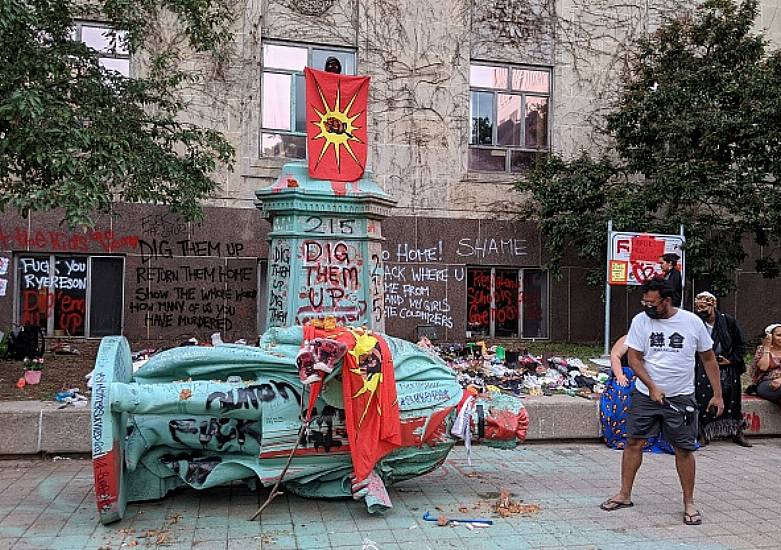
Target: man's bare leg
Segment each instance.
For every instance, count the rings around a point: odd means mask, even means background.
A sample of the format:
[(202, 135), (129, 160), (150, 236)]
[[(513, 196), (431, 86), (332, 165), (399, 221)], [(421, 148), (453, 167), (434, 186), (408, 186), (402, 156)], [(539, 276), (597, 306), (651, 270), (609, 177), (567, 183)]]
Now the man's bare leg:
[(692, 516), (697, 512), (694, 502), (694, 493), (696, 469), (694, 455), (692, 451), (675, 448), (675, 463), (682, 489), (684, 510), (685, 514)]
[(620, 492), (608, 500), (618, 503), (623, 503), (627, 504), (631, 502), (631, 495), (635, 478), (643, 459), (643, 447), (646, 443), (646, 439), (629, 439), (622, 453), (621, 476), (621, 487)]

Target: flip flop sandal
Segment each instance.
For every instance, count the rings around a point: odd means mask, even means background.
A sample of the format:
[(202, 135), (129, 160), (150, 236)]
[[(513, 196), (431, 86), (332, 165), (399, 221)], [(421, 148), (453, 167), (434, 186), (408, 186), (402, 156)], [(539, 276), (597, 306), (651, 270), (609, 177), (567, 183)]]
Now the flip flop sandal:
[(688, 514), (684, 512), (684, 525), (702, 525), (702, 516), (701, 512), (697, 510), (692, 514)]
[(611, 499), (608, 499), (600, 505), (600, 508), (605, 511), (613, 511), (625, 508), (629, 508), (634, 506), (633, 502), (623, 502)]

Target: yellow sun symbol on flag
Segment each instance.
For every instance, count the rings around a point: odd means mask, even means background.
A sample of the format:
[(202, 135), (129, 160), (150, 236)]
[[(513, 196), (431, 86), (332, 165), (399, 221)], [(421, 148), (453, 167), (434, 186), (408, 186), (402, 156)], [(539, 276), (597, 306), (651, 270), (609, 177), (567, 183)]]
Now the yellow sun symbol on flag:
[(338, 85), (334, 105), (330, 107), (321, 89), (318, 83), (317, 89), (323, 105), (323, 112), (319, 111), (317, 107), (311, 106), (320, 119), (316, 121), (311, 121), (321, 132), (312, 139), (324, 139), (325, 143), (322, 148), (316, 164), (319, 164), (329, 147), (333, 144), (337, 165), (340, 169), (340, 153), (342, 146), (357, 164), (361, 165), (350, 145), (351, 141), (363, 142), (353, 133), (361, 128), (353, 124), (363, 111), (351, 116), (350, 111), (357, 96), (358, 92), (353, 96), (343, 110), (340, 107), (340, 89)]

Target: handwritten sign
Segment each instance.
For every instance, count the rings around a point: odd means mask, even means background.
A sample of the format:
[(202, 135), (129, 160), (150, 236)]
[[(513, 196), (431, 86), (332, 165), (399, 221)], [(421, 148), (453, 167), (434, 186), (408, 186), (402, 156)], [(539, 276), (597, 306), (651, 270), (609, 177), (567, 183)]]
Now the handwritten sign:
[(628, 262), (622, 261), (611, 261), (609, 271), (609, 284), (614, 285), (627, 285), (628, 266)]
[(665, 253), (665, 242), (651, 235), (639, 235), (631, 238), (631, 253), (630, 257), (632, 262), (657, 262), (660, 257)]
[(685, 240), (683, 236), (625, 232), (611, 232), (609, 236), (609, 245), (608, 282), (612, 285), (641, 285), (647, 279), (660, 272), (659, 259), (663, 254), (674, 253), (680, 257), (677, 267), (684, 276), (685, 257), (683, 250)]

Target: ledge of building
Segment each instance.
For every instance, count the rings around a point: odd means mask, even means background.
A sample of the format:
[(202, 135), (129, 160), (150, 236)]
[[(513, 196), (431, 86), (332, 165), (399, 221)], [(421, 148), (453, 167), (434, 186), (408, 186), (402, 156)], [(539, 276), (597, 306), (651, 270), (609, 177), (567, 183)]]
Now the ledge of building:
[[(0, 450), (0, 455), (90, 453), (90, 415), (88, 409), (58, 408), (59, 403), (31, 401), (0, 402), (0, 441), (4, 442)], [(560, 395), (545, 397), (528, 397), (523, 400), (529, 414), (530, 422), (527, 441), (582, 439), (598, 439), (600, 435), (598, 401)], [(778, 406), (756, 397), (743, 396), (743, 412), (749, 427), (746, 435), (757, 436), (781, 435), (781, 413)]]

